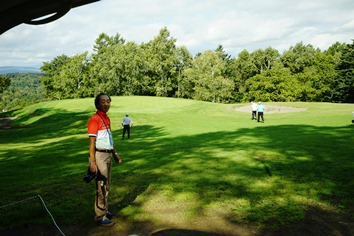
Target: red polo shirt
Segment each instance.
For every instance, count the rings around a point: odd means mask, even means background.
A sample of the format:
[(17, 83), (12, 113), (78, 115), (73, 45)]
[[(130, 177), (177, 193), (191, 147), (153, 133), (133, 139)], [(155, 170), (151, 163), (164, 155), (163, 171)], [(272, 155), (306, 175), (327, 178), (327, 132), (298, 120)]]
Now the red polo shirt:
[(103, 112), (99, 110), (97, 110), (95, 114), (90, 118), (87, 124), (88, 128), (88, 135), (92, 137), (96, 137), (96, 144), (95, 144), (97, 149), (109, 149), (109, 150), (113, 149), (113, 141), (110, 126), (110, 119), (105, 112)]

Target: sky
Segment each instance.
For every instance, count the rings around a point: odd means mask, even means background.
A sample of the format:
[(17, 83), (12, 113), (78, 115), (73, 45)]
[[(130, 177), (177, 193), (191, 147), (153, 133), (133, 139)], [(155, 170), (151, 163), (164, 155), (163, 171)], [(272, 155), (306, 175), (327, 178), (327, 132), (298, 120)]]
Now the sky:
[(176, 39), (176, 46), (185, 46), (193, 56), (197, 53), (215, 49), (221, 44), (226, 52), (234, 58), (243, 50), (251, 52), (269, 47), (275, 48), (281, 53), (301, 42), (305, 45), (309, 44), (324, 51), (335, 42), (346, 43), (351, 43), (354, 38), (354, 0), (348, 0), (221, 0), (180, 0), (176, 1), (160, 0), (101, 0), (101, 1), (72, 9), (63, 17), (53, 22), (44, 25), (36, 26), (22, 24), (11, 29), (0, 35), (0, 66), (29, 66), (38, 68), (45, 62), (49, 62), (58, 56), (64, 54), (70, 57), (87, 51), (92, 54), (94, 44), (100, 33), (105, 33), (110, 36), (118, 34), (127, 41), (133, 41), (139, 44), (148, 42), (156, 37), (163, 27), (167, 27), (171, 37)]

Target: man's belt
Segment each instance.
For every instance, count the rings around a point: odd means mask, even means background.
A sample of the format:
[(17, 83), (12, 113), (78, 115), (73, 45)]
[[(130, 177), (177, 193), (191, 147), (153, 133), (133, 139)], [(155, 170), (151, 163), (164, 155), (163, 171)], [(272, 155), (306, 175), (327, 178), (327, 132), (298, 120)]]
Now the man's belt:
[(112, 153), (112, 150), (110, 149), (96, 149), (97, 152)]

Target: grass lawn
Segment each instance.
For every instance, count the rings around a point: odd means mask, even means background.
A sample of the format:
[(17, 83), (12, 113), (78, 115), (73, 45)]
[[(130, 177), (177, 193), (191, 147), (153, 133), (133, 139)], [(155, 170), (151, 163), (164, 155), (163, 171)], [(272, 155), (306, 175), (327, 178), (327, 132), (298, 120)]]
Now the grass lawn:
[[(182, 99), (147, 97), (112, 97), (110, 113), (115, 144), (123, 160), (122, 165), (113, 167), (110, 200), (111, 209), (118, 212), (118, 220), (125, 223), (119, 227), (133, 228), (141, 224), (149, 224), (153, 228), (177, 228), (181, 226), (217, 232), (221, 224), (246, 224), (261, 229), (275, 230), (303, 220), (309, 210), (354, 218), (354, 124), (351, 123), (354, 104), (306, 103), (265, 103), (265, 124), (251, 120), (251, 111), (243, 113), (240, 109), (251, 104), (218, 104)], [(87, 120), (95, 112), (93, 98), (45, 102), (7, 113), (7, 116), (18, 117), (13, 122), (16, 128), (0, 130), (0, 175), (1, 181), (0, 230), (22, 227), (33, 224), (51, 224), (51, 220), (37, 199), (22, 201), (40, 194), (56, 221), (63, 225), (93, 223), (94, 183), (87, 184), (82, 180), (88, 165), (88, 140), (86, 126)], [(121, 121), (128, 112), (134, 123), (130, 140), (121, 140)], [(298, 112), (267, 112), (267, 106), (282, 108), (305, 108)]]

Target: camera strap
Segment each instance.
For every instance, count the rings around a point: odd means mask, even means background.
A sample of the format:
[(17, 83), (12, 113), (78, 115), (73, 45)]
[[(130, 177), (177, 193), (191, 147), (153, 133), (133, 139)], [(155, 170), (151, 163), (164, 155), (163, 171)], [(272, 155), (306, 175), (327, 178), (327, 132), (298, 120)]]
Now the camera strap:
[[(101, 180), (97, 180), (97, 177), (95, 181), (96, 183), (96, 207), (101, 210), (104, 211), (108, 210), (107, 209), (107, 196), (105, 186), (106, 186), (105, 181)], [(101, 192), (103, 196), (104, 200), (104, 208), (101, 208), (99, 205), (98, 201), (99, 197), (99, 193), (98, 190), (99, 184), (101, 188)], [(100, 184), (98, 183), (99, 181), (104, 184)]]

